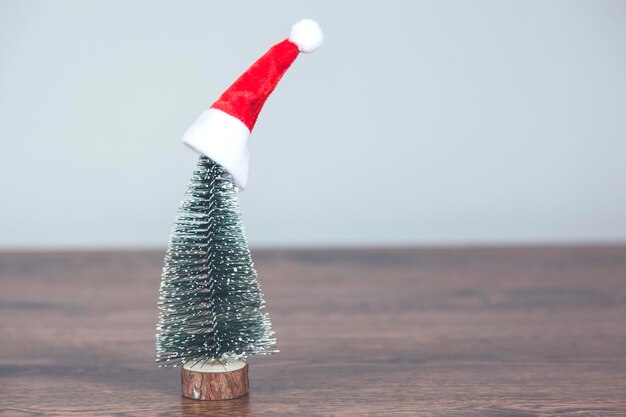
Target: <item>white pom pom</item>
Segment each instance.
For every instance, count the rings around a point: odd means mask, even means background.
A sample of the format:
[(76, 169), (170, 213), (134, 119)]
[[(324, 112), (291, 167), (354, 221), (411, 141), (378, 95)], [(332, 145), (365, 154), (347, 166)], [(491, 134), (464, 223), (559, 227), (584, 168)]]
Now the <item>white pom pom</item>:
[(316, 21), (309, 19), (303, 19), (293, 25), (290, 33), (289, 40), (297, 45), (300, 52), (310, 53), (314, 51), (322, 45), (324, 38), (322, 31), (319, 25)]

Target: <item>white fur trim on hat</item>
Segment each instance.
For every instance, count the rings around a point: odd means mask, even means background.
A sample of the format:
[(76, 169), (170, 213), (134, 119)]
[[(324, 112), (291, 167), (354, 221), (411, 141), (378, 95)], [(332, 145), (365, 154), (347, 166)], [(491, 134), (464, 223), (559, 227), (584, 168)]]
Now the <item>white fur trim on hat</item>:
[(241, 190), (245, 189), (247, 184), (249, 165), (248, 140), (250, 132), (242, 121), (218, 109), (210, 108), (202, 113), (198, 118), (187, 130), (183, 136), (182, 142), (196, 151), (208, 157), (219, 164), (233, 176), (237, 187)]
[(289, 40), (295, 44), (296, 44), (300, 52), (309, 53), (313, 52), (322, 45), (324, 38), (321, 28), (317, 22), (311, 19), (302, 19), (293, 25), (290, 33)]

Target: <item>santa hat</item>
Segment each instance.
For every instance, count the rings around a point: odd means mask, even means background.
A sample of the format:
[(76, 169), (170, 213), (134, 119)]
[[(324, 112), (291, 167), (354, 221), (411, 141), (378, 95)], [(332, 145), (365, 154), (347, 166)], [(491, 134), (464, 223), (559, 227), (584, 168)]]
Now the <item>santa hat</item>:
[(211, 107), (204, 112), (184, 134), (182, 141), (191, 148), (215, 161), (232, 174), (236, 185), (240, 190), (244, 189), (247, 183), (249, 159), (248, 150), (248, 139), (263, 106), (268, 97), (284, 74), (294, 61), (300, 52), (309, 53), (317, 49), (323, 43), (323, 34), (317, 22), (305, 18), (293, 25), (289, 38), (273, 46), (230, 86)]

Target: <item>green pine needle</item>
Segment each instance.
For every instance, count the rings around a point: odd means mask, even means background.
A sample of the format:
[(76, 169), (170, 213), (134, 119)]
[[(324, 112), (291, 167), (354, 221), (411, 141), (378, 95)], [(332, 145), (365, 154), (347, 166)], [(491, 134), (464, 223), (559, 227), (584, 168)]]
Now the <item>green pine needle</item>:
[(224, 361), (230, 359), (243, 359), (248, 355), (276, 353), (275, 340), (270, 321), (264, 307), (265, 303), (256, 276), (244, 231), (239, 208), (236, 189), (231, 175), (218, 164), (202, 155), (191, 179), (186, 195), (179, 208), (178, 216), (174, 225), (164, 263), (159, 301), (159, 322), (157, 327), (156, 360), (164, 366), (181, 364), (190, 361)]

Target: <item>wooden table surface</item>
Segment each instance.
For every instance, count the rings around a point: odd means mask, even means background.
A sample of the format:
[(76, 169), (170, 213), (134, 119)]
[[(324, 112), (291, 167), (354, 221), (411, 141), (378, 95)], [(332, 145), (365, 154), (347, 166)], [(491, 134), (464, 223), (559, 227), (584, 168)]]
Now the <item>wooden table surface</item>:
[(485, 416), (489, 417), (572, 416), (626, 416), (626, 247), (526, 248), (338, 250), (260, 250), (253, 253), (281, 351), (278, 355), (250, 358), (251, 394), (240, 399), (220, 402), (199, 402), (180, 398), (179, 369), (158, 368), (154, 362), (154, 339), (157, 314), (156, 303), (163, 252), (0, 253), (0, 416)]

